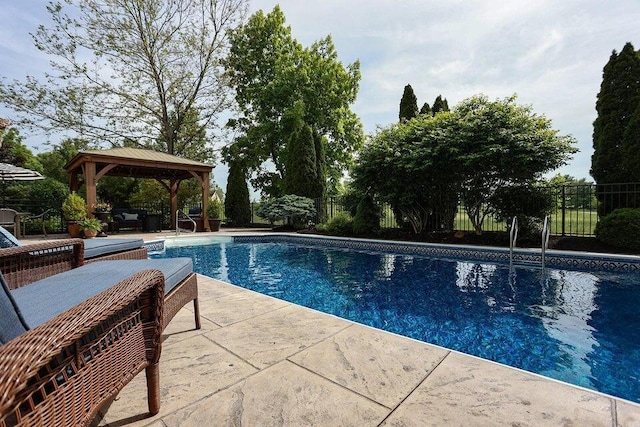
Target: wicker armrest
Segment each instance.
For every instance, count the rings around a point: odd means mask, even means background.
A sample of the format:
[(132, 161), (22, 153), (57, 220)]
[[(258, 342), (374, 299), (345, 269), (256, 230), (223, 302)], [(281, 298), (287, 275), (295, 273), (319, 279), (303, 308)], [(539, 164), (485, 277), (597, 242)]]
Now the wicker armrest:
[(146, 368), (150, 413), (157, 413), (159, 406), (158, 362), (161, 349), (161, 334), (164, 291), (164, 281), (162, 273), (156, 270), (144, 270), (16, 338), (0, 347), (0, 426), (17, 425), (86, 425), (91, 421), (103, 404), (113, 397), (138, 373)]
[(61, 272), (67, 271), (83, 264), (84, 260), (84, 244), (82, 239), (64, 239), (9, 248), (0, 250), (0, 269), (10, 289), (14, 289)]

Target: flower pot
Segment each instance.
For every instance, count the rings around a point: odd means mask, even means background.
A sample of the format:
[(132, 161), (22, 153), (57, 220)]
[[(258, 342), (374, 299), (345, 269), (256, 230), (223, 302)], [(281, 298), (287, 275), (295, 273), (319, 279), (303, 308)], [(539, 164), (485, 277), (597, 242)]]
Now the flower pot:
[(210, 231), (215, 232), (219, 231), (220, 229), (221, 224), (222, 220), (220, 219), (208, 219), (209, 223)]
[(68, 232), (71, 238), (78, 238), (82, 236), (81, 228), (79, 223), (75, 221), (67, 221)]
[(87, 238), (93, 238), (97, 236), (98, 234), (98, 230), (92, 229), (85, 229), (84, 231), (83, 229), (84, 237)]

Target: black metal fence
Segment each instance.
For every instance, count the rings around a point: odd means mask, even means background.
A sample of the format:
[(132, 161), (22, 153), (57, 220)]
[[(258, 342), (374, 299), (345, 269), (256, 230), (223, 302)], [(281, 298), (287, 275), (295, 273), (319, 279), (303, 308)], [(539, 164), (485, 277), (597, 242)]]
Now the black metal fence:
[[(640, 208), (640, 183), (623, 183), (619, 184), (597, 184), (555, 186), (543, 188), (552, 202), (551, 221), (551, 231), (552, 235), (571, 236), (593, 236), (596, 225), (600, 217), (619, 207), (633, 207)], [(2, 206), (21, 212), (36, 215), (46, 211), (44, 204), (36, 200), (13, 198), (2, 199)], [(326, 212), (326, 217), (317, 219), (317, 223), (327, 221), (340, 214), (350, 214), (348, 206), (340, 198), (329, 198), (325, 200), (318, 200), (316, 204), (325, 204), (317, 210)], [(149, 214), (160, 215), (163, 229), (170, 229), (174, 227), (170, 222), (171, 214), (169, 205), (158, 202), (137, 205), (133, 207), (147, 210)], [(51, 233), (66, 232), (66, 225), (63, 219), (60, 208), (50, 210), (44, 221), (47, 231)], [(454, 230), (473, 232), (474, 228), (460, 201), (454, 221)], [(504, 231), (508, 228), (506, 223), (497, 219), (490, 209), (482, 224), (482, 231)], [(394, 215), (389, 206), (383, 206), (381, 228), (399, 228)], [(26, 220), (24, 224), (27, 234), (40, 234), (42, 229), (42, 218), (34, 220)], [(256, 211), (260, 204), (254, 201), (251, 205), (253, 225), (269, 224), (267, 220), (257, 216)], [(185, 213), (189, 211), (190, 206), (184, 206)]]
[[(593, 236), (598, 219), (615, 209), (621, 207), (640, 207), (640, 183), (623, 183), (594, 185), (596, 184), (552, 186), (542, 188), (551, 201), (552, 209), (550, 214), (551, 234), (562, 236)], [(454, 230), (468, 232), (475, 231), (473, 225), (466, 212), (460, 199), (454, 222)], [(349, 210), (345, 203), (339, 198), (330, 198), (325, 201), (320, 201), (316, 203), (325, 203), (326, 211), (328, 220), (343, 212), (349, 214)], [(485, 218), (482, 224), (482, 231), (507, 231), (507, 223), (498, 219), (488, 205), (489, 214)], [(395, 217), (389, 206), (383, 206), (381, 222), (381, 228), (396, 228), (400, 227), (396, 221)]]

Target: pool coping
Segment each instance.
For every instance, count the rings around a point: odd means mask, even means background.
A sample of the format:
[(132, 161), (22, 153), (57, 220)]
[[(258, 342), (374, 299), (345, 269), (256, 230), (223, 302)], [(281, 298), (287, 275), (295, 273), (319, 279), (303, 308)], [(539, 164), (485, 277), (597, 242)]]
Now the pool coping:
[[(317, 244), (348, 249), (393, 252), (404, 254), (415, 254), (443, 258), (508, 263), (512, 262), (517, 265), (541, 266), (542, 260), (541, 249), (531, 248), (516, 248), (513, 252), (513, 258), (510, 262), (510, 253), (508, 248), (488, 246), (461, 245), (354, 238), (290, 233), (234, 233), (233, 235), (227, 234), (236, 242), (262, 242), (289, 241), (293, 243), (310, 244)], [(640, 272), (640, 256), (617, 254), (602, 254), (598, 253), (552, 250), (546, 250), (545, 255), (545, 267), (620, 272)], [(206, 237), (194, 236), (181, 236), (174, 239), (197, 237), (205, 241)], [(153, 241), (154, 247), (158, 247), (158, 241)]]

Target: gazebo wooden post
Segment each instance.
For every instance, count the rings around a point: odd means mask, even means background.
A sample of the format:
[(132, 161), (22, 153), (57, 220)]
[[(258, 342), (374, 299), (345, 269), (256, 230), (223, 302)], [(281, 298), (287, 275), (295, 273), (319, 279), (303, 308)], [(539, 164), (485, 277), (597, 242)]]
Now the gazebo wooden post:
[(171, 220), (171, 230), (176, 226), (176, 212), (178, 208), (177, 195), (179, 184), (179, 180), (172, 178), (170, 181), (170, 198)]
[(88, 216), (93, 218), (92, 206), (96, 207), (95, 206), (97, 201), (96, 184), (96, 166), (95, 162), (86, 162), (84, 165), (84, 172), (86, 192), (86, 199), (88, 210)]
[(210, 228), (208, 218), (207, 210), (210, 196), (209, 185), (210, 174), (204, 171), (202, 174), (201, 189), (202, 187), (202, 207), (203, 225), (205, 231), (210, 232)]

